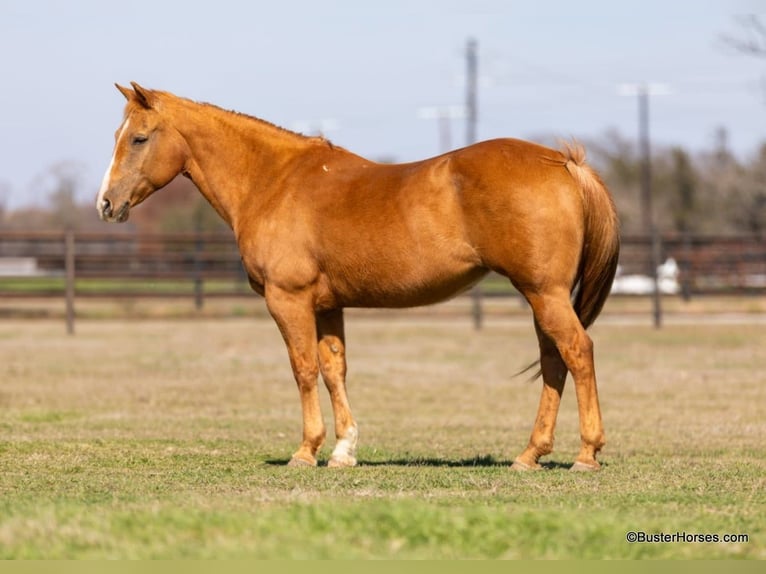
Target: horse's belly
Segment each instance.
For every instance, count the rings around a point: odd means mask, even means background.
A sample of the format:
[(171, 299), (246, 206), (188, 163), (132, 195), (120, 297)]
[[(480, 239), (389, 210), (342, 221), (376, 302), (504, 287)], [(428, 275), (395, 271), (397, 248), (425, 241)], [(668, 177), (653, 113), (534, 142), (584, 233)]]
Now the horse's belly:
[(442, 268), (426, 265), (421, 268), (397, 273), (395, 269), (389, 272), (359, 269), (357, 280), (353, 282), (346, 280), (335, 283), (342, 287), (335, 290), (336, 299), (346, 307), (379, 307), (398, 308), (428, 305), (449, 299), (473, 286), (489, 272), (486, 268), (466, 265), (455, 268)]

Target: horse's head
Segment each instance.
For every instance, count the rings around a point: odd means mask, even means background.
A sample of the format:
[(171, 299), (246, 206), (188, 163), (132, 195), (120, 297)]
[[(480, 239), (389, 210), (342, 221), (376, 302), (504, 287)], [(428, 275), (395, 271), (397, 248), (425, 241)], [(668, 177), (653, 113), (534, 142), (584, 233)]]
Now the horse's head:
[(118, 89), (128, 100), (122, 123), (115, 133), (115, 144), (112, 158), (104, 176), (98, 195), (96, 205), (100, 218), (105, 221), (122, 222), (127, 221), (130, 208), (140, 203), (155, 191), (166, 185), (177, 175), (183, 171), (188, 155), (188, 148), (182, 136), (169, 121), (160, 93), (145, 89), (131, 81), (132, 89), (117, 85)]

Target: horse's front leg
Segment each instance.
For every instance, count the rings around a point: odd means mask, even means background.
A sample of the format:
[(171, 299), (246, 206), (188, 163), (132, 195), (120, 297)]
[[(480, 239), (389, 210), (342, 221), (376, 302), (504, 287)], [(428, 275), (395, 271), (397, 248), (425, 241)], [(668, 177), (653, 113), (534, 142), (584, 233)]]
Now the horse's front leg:
[(320, 370), (331, 399), (335, 423), (336, 445), (327, 466), (334, 467), (344, 467), (355, 466), (357, 462), (355, 455), (358, 436), (357, 425), (352, 415), (347, 396), (346, 387), (346, 364), (343, 313), (342, 309), (317, 314), (318, 353)]
[(313, 307), (313, 298), (309, 292), (294, 293), (270, 286), (266, 291), (266, 300), (268, 309), (278, 326), (286, 344), (294, 376), (298, 386), (301, 401), (303, 421), (303, 442), (289, 462), (289, 466), (317, 466), (317, 453), (324, 442), (326, 433), (321, 414), (317, 383), (318, 373), (316, 319)]

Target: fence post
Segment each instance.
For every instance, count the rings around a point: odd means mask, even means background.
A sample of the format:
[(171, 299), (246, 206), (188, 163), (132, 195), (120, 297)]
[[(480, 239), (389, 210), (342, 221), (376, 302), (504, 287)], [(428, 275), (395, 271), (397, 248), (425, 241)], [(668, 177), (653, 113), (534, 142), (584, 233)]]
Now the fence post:
[(73, 229), (68, 228), (65, 233), (65, 271), (66, 283), (65, 288), (66, 310), (66, 323), (67, 333), (70, 335), (74, 334), (74, 327), (75, 311), (74, 307), (75, 287), (75, 237)]
[(482, 294), (481, 288), (478, 284), (472, 288), (470, 293), (472, 302), (472, 317), (475, 330), (481, 330), (483, 325), (483, 317)]
[(202, 274), (202, 262), (201, 257), (203, 249), (203, 242), (200, 229), (198, 227), (196, 232), (194, 266), (194, 286), (195, 308), (200, 311), (203, 307), (204, 301), (204, 294)]
[(693, 275), (692, 258), (691, 252), (692, 250), (690, 234), (685, 230), (682, 237), (682, 243), (681, 254), (682, 252), (681, 262), (679, 265), (681, 295), (684, 301), (690, 301), (691, 297), (692, 285), (694, 281)]

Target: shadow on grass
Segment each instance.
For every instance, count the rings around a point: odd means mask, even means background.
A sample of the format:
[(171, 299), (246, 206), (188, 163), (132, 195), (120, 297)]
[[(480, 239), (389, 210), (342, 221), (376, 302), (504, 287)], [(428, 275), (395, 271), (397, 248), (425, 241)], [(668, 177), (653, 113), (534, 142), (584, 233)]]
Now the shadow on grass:
[[(458, 460), (437, 458), (397, 458), (385, 460), (375, 460), (371, 461), (359, 460), (358, 467), (436, 467), (469, 468), (474, 467), (481, 468), (504, 467), (510, 468), (514, 461), (508, 460), (499, 460), (489, 455)], [(572, 463), (568, 463), (556, 461), (547, 461), (540, 463), (544, 470), (568, 470), (572, 467)], [(286, 466), (290, 459), (271, 459), (264, 462), (268, 465), (275, 466)], [(320, 461), (319, 466), (327, 466), (327, 461)]]
[[(443, 467), (466, 468), (476, 467), (479, 468), (509, 468), (513, 464), (513, 460), (498, 460), (490, 456), (479, 457), (457, 460), (433, 458), (395, 459), (380, 461), (359, 461), (359, 466), (393, 466), (416, 467)], [(540, 463), (544, 470), (548, 470), (563, 469), (567, 470), (573, 465), (570, 463), (551, 461)]]

